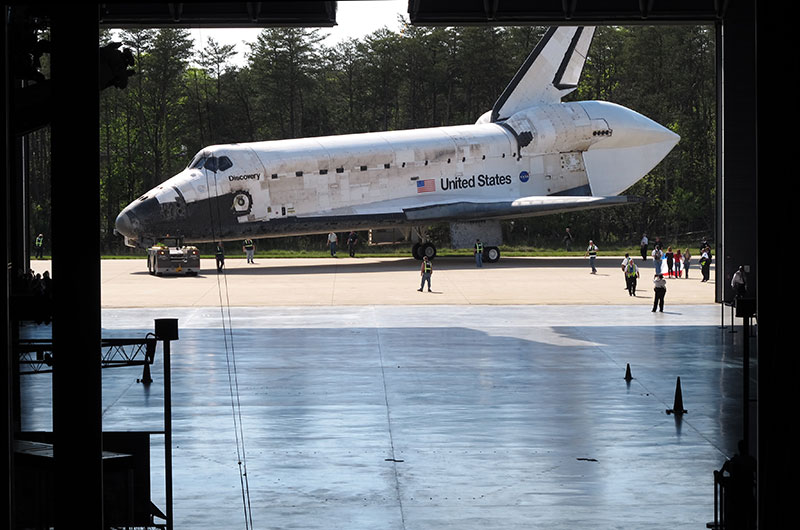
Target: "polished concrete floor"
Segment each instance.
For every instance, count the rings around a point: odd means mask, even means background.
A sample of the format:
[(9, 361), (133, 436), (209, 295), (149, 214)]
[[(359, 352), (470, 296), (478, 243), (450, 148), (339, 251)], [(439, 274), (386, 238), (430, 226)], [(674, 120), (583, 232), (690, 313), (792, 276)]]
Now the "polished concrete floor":
[[(175, 528), (245, 528), (245, 506), (249, 506), (254, 529), (527, 529), (626, 528), (699, 529), (713, 519), (713, 471), (732, 455), (742, 434), (742, 332), (716, 304), (667, 307), (661, 314), (641, 305), (488, 305), (392, 306), (123, 308), (103, 310), (104, 337), (140, 337), (153, 330), (154, 318), (179, 318), (180, 339), (172, 345), (173, 456)], [(159, 348), (150, 387), (138, 383), (140, 367), (103, 370), (104, 430), (162, 430), (163, 384), (162, 353)], [(50, 430), (50, 375), (22, 377), (24, 430)], [(164, 509), (163, 438), (153, 437), (153, 501)], [(678, 377), (686, 415), (676, 417), (665, 412), (673, 407)], [(46, 327), (24, 328), (23, 335), (47, 334)], [(246, 467), (246, 480), (241, 480), (239, 461)], [(623, 379), (628, 364), (634, 380)], [(752, 371), (752, 399), (758, 397)]]

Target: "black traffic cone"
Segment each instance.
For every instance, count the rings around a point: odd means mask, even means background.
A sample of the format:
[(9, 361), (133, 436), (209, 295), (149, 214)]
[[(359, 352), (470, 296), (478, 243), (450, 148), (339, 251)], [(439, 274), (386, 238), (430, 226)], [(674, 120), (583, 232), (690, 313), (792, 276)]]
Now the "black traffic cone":
[(633, 379), (631, 373), (630, 364), (628, 363), (626, 367), (626, 372), (625, 377), (624, 379), (629, 382)]
[(682, 394), (680, 382), (680, 377), (677, 377), (676, 388), (674, 400), (673, 409), (669, 409), (666, 411), (668, 415), (669, 414), (681, 415), (689, 412), (683, 408)]

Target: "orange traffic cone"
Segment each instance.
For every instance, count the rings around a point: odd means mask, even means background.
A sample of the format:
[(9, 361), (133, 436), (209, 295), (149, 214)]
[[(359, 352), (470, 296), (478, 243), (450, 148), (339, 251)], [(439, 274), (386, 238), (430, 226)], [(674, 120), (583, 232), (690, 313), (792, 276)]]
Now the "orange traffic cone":
[(689, 412), (683, 408), (682, 394), (680, 382), (680, 376), (677, 379), (675, 395), (674, 400), (673, 409), (667, 409), (667, 414), (681, 415)]

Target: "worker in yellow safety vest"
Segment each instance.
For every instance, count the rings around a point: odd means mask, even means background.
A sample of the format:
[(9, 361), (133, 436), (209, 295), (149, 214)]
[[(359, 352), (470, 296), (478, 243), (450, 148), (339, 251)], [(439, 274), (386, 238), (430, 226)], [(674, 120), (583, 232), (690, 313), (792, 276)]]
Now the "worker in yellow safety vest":
[(43, 234), (40, 233), (36, 238), (34, 245), (35, 255), (36, 259), (41, 259), (43, 256)]
[(243, 241), (243, 250), (246, 254), (247, 258), (247, 263), (254, 263), (254, 249), (255, 249), (253, 240), (248, 238)]
[(422, 278), (420, 287), (418, 291), (422, 292), (425, 284), (427, 281), (428, 287), (428, 292), (432, 292), (431, 287), (432, 264), (428, 257), (424, 255), (421, 268), (421, 278)]
[(475, 261), (477, 267), (482, 267), (483, 249), (484, 249), (483, 244), (480, 239), (476, 239), (474, 250)]
[(625, 272), (627, 288), (630, 296), (635, 296), (635, 294), (639, 273), (637, 265), (635, 263), (633, 258), (630, 258), (625, 268)]

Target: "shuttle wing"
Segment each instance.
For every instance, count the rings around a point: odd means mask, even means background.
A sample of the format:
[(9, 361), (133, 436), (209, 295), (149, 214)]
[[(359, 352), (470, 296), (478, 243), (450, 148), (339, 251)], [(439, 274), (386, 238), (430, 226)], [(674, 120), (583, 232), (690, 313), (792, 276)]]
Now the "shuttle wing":
[(432, 221), (453, 219), (457, 220), (472, 219), (509, 218), (542, 215), (597, 208), (639, 202), (639, 198), (623, 196), (597, 197), (592, 196), (536, 196), (520, 198), (512, 201), (497, 201), (477, 202), (465, 201), (423, 206), (415, 208), (408, 208), (403, 211), (409, 221)]
[(409, 201), (408, 199), (385, 201), (323, 212), (297, 217), (308, 219), (320, 218), (331, 219), (339, 217), (357, 218), (361, 217), (374, 218), (391, 216), (409, 222), (437, 222), (442, 221), (499, 218), (508, 218), (549, 214), (619, 205), (640, 202), (640, 198), (624, 196), (538, 196), (524, 197), (513, 200), (491, 199), (477, 201), (474, 197), (460, 196), (453, 196), (445, 200), (436, 200), (426, 199)]
[(540, 42), (528, 57), (495, 104), (491, 116), (491, 121), (496, 122), (506, 119), (516, 112), (535, 105), (557, 103), (566, 95), (576, 88), (580, 74), (583, 68), (595, 27), (573, 27), (561, 26), (550, 28)]

